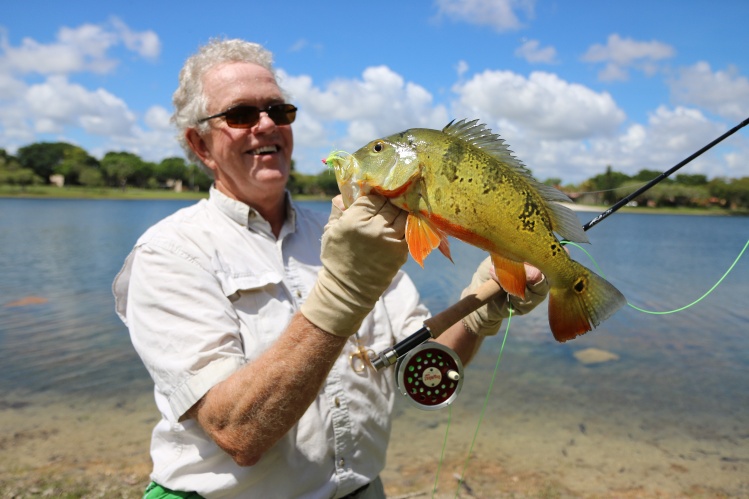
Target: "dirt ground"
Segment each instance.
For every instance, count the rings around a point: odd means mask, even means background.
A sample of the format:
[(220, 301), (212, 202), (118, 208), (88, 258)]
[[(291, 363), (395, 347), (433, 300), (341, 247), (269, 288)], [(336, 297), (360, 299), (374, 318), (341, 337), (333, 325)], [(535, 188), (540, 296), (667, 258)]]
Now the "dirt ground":
[[(407, 412), (395, 422), (387, 467), (382, 476), (389, 498), (404, 499), (413, 497), (542, 498), (707, 498), (749, 497), (749, 436), (731, 452), (666, 434), (656, 442), (640, 435), (642, 423), (615, 422), (619, 430), (614, 432), (593, 419), (581, 424), (573, 414), (562, 415), (551, 424), (543, 418), (529, 414), (505, 415), (501, 432), (492, 421), (486, 422), (468, 460), (466, 456), (477, 425), (466, 415), (455, 409), (444, 458), (440, 461), (446, 429), (446, 413), (418, 417)], [(156, 421), (150, 394), (139, 398), (107, 401), (24, 399), (0, 399), (0, 499), (36, 497), (73, 498), (140, 498), (147, 483), (150, 466), (148, 447), (151, 429)], [(432, 493), (438, 476), (438, 489)]]

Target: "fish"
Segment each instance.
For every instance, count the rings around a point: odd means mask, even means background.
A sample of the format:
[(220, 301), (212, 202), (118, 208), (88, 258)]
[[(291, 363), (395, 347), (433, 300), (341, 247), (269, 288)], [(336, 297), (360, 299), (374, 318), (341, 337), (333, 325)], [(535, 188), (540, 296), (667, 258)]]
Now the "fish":
[(564, 193), (533, 178), (531, 172), (514, 154), (503, 139), (477, 120), (462, 120), (449, 122), (442, 130), (414, 128), (372, 141), (352, 154), (339, 150), (331, 152), (323, 162), (333, 169), (345, 207), (350, 206), (356, 198), (373, 192), (388, 198), (391, 203), (407, 212), (406, 239), (411, 257), (423, 267), (425, 258), (436, 248), (451, 261), (448, 237), (453, 237), (489, 252), (500, 286), (510, 294), (524, 299), (526, 286), (525, 262), (539, 269), (547, 278), (550, 288), (548, 299), (548, 321), (553, 335), (558, 342), (568, 341), (597, 327), (626, 303), (626, 299), (618, 289), (606, 280), (570, 257), (561, 241), (588, 243), (588, 239), (574, 211), (560, 203), (572, 201)]

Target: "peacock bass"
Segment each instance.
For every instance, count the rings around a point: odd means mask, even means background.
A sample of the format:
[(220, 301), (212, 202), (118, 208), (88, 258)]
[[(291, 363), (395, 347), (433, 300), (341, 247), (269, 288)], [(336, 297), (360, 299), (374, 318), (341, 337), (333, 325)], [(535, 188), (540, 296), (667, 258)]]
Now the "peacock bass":
[(490, 253), (500, 285), (510, 294), (524, 298), (526, 282), (524, 261), (545, 273), (550, 285), (548, 312), (551, 331), (558, 341), (567, 341), (596, 327), (626, 303), (624, 296), (611, 284), (571, 258), (555, 235), (574, 242), (589, 242), (574, 212), (557, 202), (569, 201), (568, 197), (555, 188), (536, 182), (523, 164), (514, 157), (504, 141), (478, 121), (461, 121), (449, 123), (442, 131), (416, 128), (373, 141), (352, 154), (334, 150), (324, 162), (333, 168), (345, 205), (349, 206), (360, 195), (374, 192), (389, 198), (390, 202), (408, 212), (406, 236), (410, 254), (423, 267), (424, 258), (436, 247), (450, 259), (448, 236), (455, 237)]

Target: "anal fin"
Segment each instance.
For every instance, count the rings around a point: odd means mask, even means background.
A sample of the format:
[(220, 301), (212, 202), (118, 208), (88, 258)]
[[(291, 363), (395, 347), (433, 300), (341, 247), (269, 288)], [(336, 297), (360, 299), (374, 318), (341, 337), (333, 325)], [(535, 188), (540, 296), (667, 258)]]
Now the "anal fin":
[(509, 259), (493, 252), (491, 256), (497, 277), (502, 288), (510, 294), (525, 299), (526, 280), (526, 276), (524, 263)]

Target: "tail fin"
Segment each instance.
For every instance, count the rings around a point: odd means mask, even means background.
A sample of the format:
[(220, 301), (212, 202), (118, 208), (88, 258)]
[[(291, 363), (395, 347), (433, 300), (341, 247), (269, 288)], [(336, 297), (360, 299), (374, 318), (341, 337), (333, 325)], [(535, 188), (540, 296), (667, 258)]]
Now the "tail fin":
[(604, 279), (577, 262), (572, 261), (576, 277), (570, 287), (563, 288), (552, 285), (549, 296), (549, 321), (552, 332), (557, 341), (562, 342), (572, 339), (589, 331), (611, 316), (621, 307), (626, 304), (626, 299), (616, 288)]

